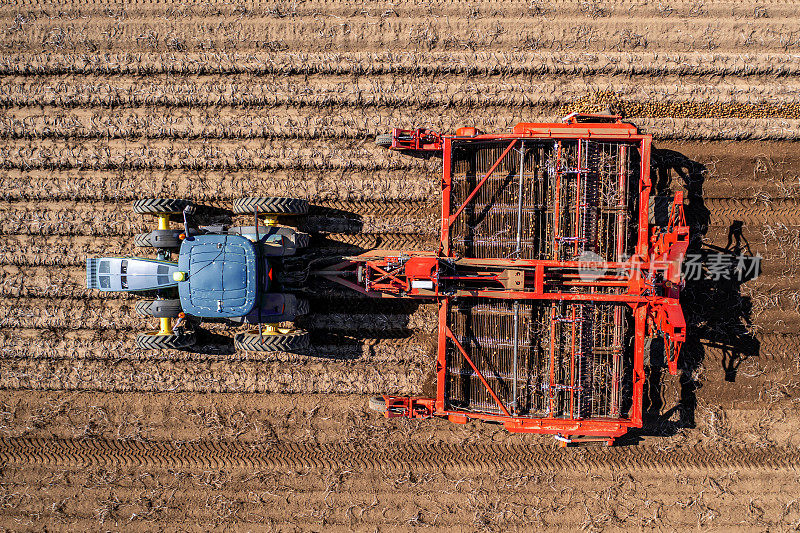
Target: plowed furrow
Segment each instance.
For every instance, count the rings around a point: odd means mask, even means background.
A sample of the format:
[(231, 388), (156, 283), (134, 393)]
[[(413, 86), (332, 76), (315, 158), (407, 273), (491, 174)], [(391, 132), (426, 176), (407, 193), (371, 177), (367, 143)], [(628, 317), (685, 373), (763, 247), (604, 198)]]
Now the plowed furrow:
[(0, 74), (33, 76), (54, 75), (110, 76), (117, 75), (145, 76), (162, 74), (183, 75), (223, 75), (244, 74), (258, 76), (305, 74), (310, 75), (435, 75), (444, 72), (461, 75), (478, 76), (509, 74), (528, 75), (628, 75), (651, 76), (674, 75), (714, 76), (726, 75), (747, 76), (769, 75), (794, 75), (800, 73), (800, 57), (780, 52), (744, 54), (724, 51), (646, 52), (605, 51), (601, 54), (588, 54), (577, 51), (430, 51), (422, 55), (413, 51), (355, 52), (257, 52), (247, 53), (232, 51), (176, 54), (172, 53), (125, 51), (117, 49), (107, 53), (7, 53), (0, 57)]
[(0, 296), (5, 297), (73, 298), (81, 298), (91, 294), (86, 288), (86, 275), (85, 268), (75, 267), (56, 268), (42, 267), (20, 267), (9, 265), (1, 265), (0, 270)]
[[(314, 203), (328, 202), (347, 211), (350, 204), (358, 206), (362, 201), (377, 208), (381, 206), (392, 206), (395, 201), (411, 205), (416, 201), (438, 201), (439, 188), (437, 178), (441, 171), (433, 168), (415, 172), (419, 179), (409, 181), (407, 171), (377, 170), (366, 176), (356, 170), (326, 171), (278, 171), (262, 174), (236, 171), (223, 173), (211, 171), (191, 172), (180, 170), (166, 172), (142, 170), (95, 171), (89, 174), (81, 171), (42, 171), (0, 170), (0, 197), (7, 201), (33, 200), (38, 201), (112, 201), (128, 203), (143, 197), (180, 197), (227, 208), (235, 198), (251, 195), (291, 196), (310, 199)], [(352, 200), (337, 200), (345, 197)]]
[(115, 392), (193, 392), (216, 393), (244, 392), (253, 393), (324, 393), (381, 394), (387, 392), (409, 395), (420, 389), (428, 367), (412, 363), (378, 365), (357, 361), (337, 361), (329, 359), (309, 359), (303, 364), (274, 361), (223, 361), (219, 360), (201, 361), (171, 357), (170, 360), (128, 358), (114, 361), (83, 359), (79, 360), (61, 359), (51, 360), (8, 358), (0, 359), (0, 388), (7, 389), (56, 390), (77, 390)]
[(770, 18), (718, 17), (708, 19), (704, 7), (683, 10), (684, 17), (677, 23), (670, 17), (652, 15), (637, 17), (623, 16), (607, 17), (598, 3), (581, 14), (551, 17), (545, 24), (533, 17), (527, 25), (519, 17), (493, 11), (491, 16), (473, 17), (473, 9), (465, 9), (455, 16), (437, 16), (435, 8), (399, 18), (393, 15), (386, 17), (383, 8), (369, 14), (357, 10), (346, 17), (323, 15), (327, 9), (309, 16), (266, 18), (230, 18), (223, 23), (218, 18), (157, 16), (146, 20), (124, 20), (112, 25), (107, 16), (80, 20), (80, 31), (64, 31), (63, 21), (42, 17), (0, 35), (0, 48), (5, 52), (27, 52), (40, 53), (55, 49), (65, 49), (78, 54), (95, 53), (99, 50), (124, 50), (164, 54), (184, 51), (233, 50), (244, 52), (290, 51), (305, 52), (324, 50), (381, 52), (387, 49), (440, 51), (471, 49), (491, 52), (523, 48), (532, 49), (581, 50), (598, 53), (605, 50), (638, 51), (707, 50), (711, 47), (722, 52), (781, 52), (793, 47), (786, 37), (799, 29), (796, 17), (790, 16), (776, 20)]
[[(333, 78), (329, 80), (283, 77), (266, 83), (250, 78), (200, 81), (145, 82), (131, 78), (100, 79), (88, 85), (84, 80), (66, 80), (55, 93), (49, 81), (27, 80), (23, 83), (0, 83), (0, 107), (11, 108), (10, 117), (0, 121), (0, 133), (37, 138), (59, 136), (88, 139), (99, 138), (103, 132), (110, 137), (233, 138), (262, 137), (271, 121), (263, 116), (217, 118), (212, 115), (197, 122), (176, 117), (169, 121), (145, 116), (122, 123), (98, 117), (88, 123), (72, 116), (61, 117), (58, 123), (42, 115), (26, 114), (25, 122), (15, 117), (20, 108), (56, 107), (62, 109), (93, 108), (185, 108), (234, 107), (238, 109), (265, 109), (289, 106), (338, 109), (344, 107), (426, 108), (475, 107), (479, 106), (533, 109), (558, 108), (566, 104), (587, 99), (587, 95), (613, 93), (625, 108), (626, 116), (658, 116), (679, 118), (700, 117), (750, 117), (743, 110), (770, 106), (770, 117), (797, 118), (798, 86), (790, 79), (778, 84), (763, 83), (746, 86), (718, 81), (713, 84), (678, 84), (674, 78), (644, 86), (625, 80), (593, 81), (589, 83), (549, 79), (535, 82), (504, 77), (483, 79), (464, 86), (462, 78), (441, 75), (432, 80), (422, 79), (413, 85), (397, 83), (394, 78), (374, 76), (363, 82)], [(716, 114), (697, 114), (709, 101), (716, 102)]]
[[(550, 7), (565, 17), (610, 16), (621, 17), (634, 15), (640, 17), (688, 16), (723, 17), (754, 17), (749, 3), (724, 0), (699, 6), (687, 0), (675, 0), (669, 4), (632, 4), (619, 0), (605, 0), (602, 5), (590, 5), (574, 0), (553, 0), (545, 4), (520, 4), (507, 0), (498, 0), (492, 3), (492, 8), (511, 17), (534, 18), (553, 13), (545, 8)], [(288, 5), (263, 3), (257, 0), (244, 1), (234, 5), (220, 4), (188, 4), (175, 0), (162, 0), (157, 3), (127, 3), (123, 20), (149, 20), (165, 12), (194, 20), (210, 18), (270, 20), (288, 17), (317, 17), (322, 13), (328, 16), (347, 17), (354, 16), (349, 4), (311, 0), (301, 3)], [(53, 0), (52, 5), (58, 6), (60, 15), (90, 19), (101, 19), (121, 15), (120, 11), (110, 10), (105, 2), (98, 0), (81, 1), (75, 0)], [(418, 14), (419, 4), (408, 0), (395, 0), (390, 3), (392, 10), (387, 13), (379, 2), (374, 9), (360, 12), (362, 16), (388, 16), (409, 18)], [(479, 4), (461, 0), (437, 6), (436, 14), (447, 17), (483, 15), (484, 11)], [(791, 4), (777, 0), (762, 0), (757, 5), (768, 7), (771, 16), (782, 18), (794, 15)], [(29, 7), (29, 13), (37, 18), (47, 16), (50, 12), (32, 0), (17, 0), (8, 5)], [(1, 13), (9, 22), (14, 19), (14, 10)]]
[(7, 170), (116, 170), (130, 172), (145, 170), (235, 171), (242, 170), (271, 172), (276, 170), (327, 171), (358, 170), (362, 172), (373, 172), (381, 170), (423, 170), (428, 164), (424, 160), (401, 156), (395, 152), (378, 147), (372, 143), (364, 143), (360, 146), (332, 141), (323, 145), (312, 145), (304, 140), (295, 140), (219, 141), (212, 146), (201, 141), (142, 140), (129, 142), (123, 139), (77, 145), (67, 140), (10, 140), (0, 145), (0, 168)]
[(749, 448), (738, 446), (715, 447), (695, 446), (680, 450), (662, 451), (647, 447), (600, 450), (584, 450), (579, 454), (540, 447), (515, 445), (467, 444), (456, 447), (441, 443), (421, 444), (410, 442), (403, 445), (384, 448), (342, 444), (321, 444), (276, 443), (266, 447), (252, 447), (236, 442), (221, 444), (204, 441), (176, 445), (170, 442), (140, 442), (87, 439), (82, 440), (27, 438), (0, 438), (0, 456), (5, 464), (23, 464), (53, 467), (131, 467), (138, 468), (239, 470), (243, 469), (380, 470), (480, 470), (547, 471), (573, 468), (606, 470), (624, 468), (629, 471), (679, 471), (683, 469), (706, 469), (714, 471), (726, 471), (732, 468), (750, 470), (797, 470), (800, 465), (800, 457), (791, 450), (778, 447)]
[[(89, 129), (59, 125), (22, 129), (15, 123), (0, 128), (0, 137), (11, 139), (64, 139), (87, 142), (103, 142), (110, 139), (153, 140), (169, 138), (179, 140), (213, 139), (218, 140), (302, 140), (315, 144), (324, 144), (336, 140), (358, 143), (371, 142), (377, 134), (398, 126), (425, 124), (440, 132), (451, 133), (463, 124), (464, 104), (450, 106), (446, 111), (406, 105), (391, 108), (390, 114), (386, 107), (336, 108), (313, 107), (284, 109), (273, 109), (269, 116), (239, 124), (218, 119), (216, 125), (195, 129), (153, 125), (128, 128), (114, 125)], [(642, 131), (652, 134), (656, 140), (751, 140), (764, 141), (797, 140), (800, 136), (800, 121), (795, 110), (756, 103), (729, 107), (708, 112), (695, 108), (675, 114), (674, 105), (683, 105), (673, 101), (673, 107), (663, 105), (643, 107), (617, 102), (616, 107), (627, 115), (629, 121), (639, 126)], [(571, 100), (565, 99), (560, 105), (544, 103), (529, 107), (528, 112), (543, 121), (557, 121), (569, 110), (597, 111), (608, 106), (604, 102), (589, 103), (573, 110)], [(483, 106), (479, 111), (471, 112), (471, 123), (492, 125), (492, 129), (502, 131), (511, 128), (518, 120), (502, 112), (506, 108)], [(205, 112), (208, 108), (196, 107), (188, 111)], [(363, 116), (370, 118), (365, 126)]]

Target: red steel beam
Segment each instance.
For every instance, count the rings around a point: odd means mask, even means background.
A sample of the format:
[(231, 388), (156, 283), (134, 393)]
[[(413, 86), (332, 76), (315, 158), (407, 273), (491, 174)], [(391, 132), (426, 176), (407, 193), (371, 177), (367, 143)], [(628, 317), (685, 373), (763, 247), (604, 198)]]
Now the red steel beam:
[(575, 196), (574, 231), (574, 235), (575, 239), (573, 248), (575, 257), (577, 256), (580, 248), (581, 230), (580, 232), (581, 222), (582, 195), (581, 191), (582, 171), (583, 143), (578, 140), (577, 147), (577, 158), (576, 179)]
[(477, 185), (463, 203), (454, 214), (449, 217), (448, 226), (453, 224), (454, 221), (463, 210), (472, 200), (479, 190), (491, 176), (495, 170), (514, 146), (518, 139), (514, 139), (504, 151), (501, 155), (499, 159), (495, 162), (487, 173)]
[(630, 418), (632, 426), (637, 427), (642, 427), (642, 409), (643, 387), (645, 379), (643, 368), (644, 339), (646, 333), (645, 329), (647, 316), (647, 306), (642, 305), (634, 309), (635, 324), (633, 377), (632, 401)]
[(560, 209), (561, 179), (562, 174), (560, 169), (561, 167), (561, 160), (562, 142), (557, 142), (558, 146), (556, 154), (555, 173), (555, 178), (556, 182), (554, 195), (553, 220), (553, 257), (557, 259), (558, 253), (560, 234), (560, 222), (559, 213)]
[(592, 301), (601, 302), (630, 303), (647, 303), (653, 299), (644, 295), (629, 294), (565, 293), (562, 292), (543, 293), (495, 290), (460, 290), (455, 292), (452, 296), (463, 297), (480, 297), (504, 299), (546, 300), (588, 302)]
[(470, 365), (492, 397), (506, 416), (511, 418), (511, 415), (503, 403), (495, 393), (482, 374), (478, 369), (464, 349), (458, 341), (448, 326), (445, 326), (445, 331), (447, 335), (452, 341)]
[(401, 285), (406, 286), (406, 282), (403, 281), (391, 273), (377, 266), (374, 262), (369, 262), (371, 263), (367, 263), (367, 267), (375, 270), (382, 274), (381, 278), (374, 280), (373, 283), (378, 283), (384, 279), (384, 278), (388, 277), (396, 282)]
[(569, 418), (574, 418), (575, 410), (574, 399), (575, 381), (576, 335), (576, 329), (575, 318), (576, 318), (575, 305), (574, 304), (570, 306), (571, 308), (571, 349), (570, 372), (570, 414)]
[(439, 317), (437, 365), (436, 367), (437, 375), (437, 392), (435, 408), (436, 412), (443, 412), (446, 406), (445, 393), (445, 388), (447, 377), (447, 367), (446, 352), (447, 332), (449, 329), (447, 324), (449, 300), (445, 298), (439, 302)]
[(443, 158), (442, 193), (442, 207), (441, 226), (440, 255), (450, 256), (450, 246), (449, 235), (451, 199), (452, 175), (452, 161), (451, 157), (452, 147), (452, 139), (447, 136), (444, 140)]
[(641, 141), (641, 155), (639, 188), (640, 194), (639, 203), (638, 240), (636, 248), (636, 253), (644, 256), (647, 254), (649, 246), (649, 200), (651, 187), (650, 172), (651, 142), (650, 136), (645, 136)]

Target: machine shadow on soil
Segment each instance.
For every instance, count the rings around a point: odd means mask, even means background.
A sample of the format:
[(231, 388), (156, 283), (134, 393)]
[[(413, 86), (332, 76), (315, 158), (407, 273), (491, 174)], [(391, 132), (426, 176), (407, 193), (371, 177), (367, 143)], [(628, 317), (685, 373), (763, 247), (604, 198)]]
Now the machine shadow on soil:
[[(728, 239), (725, 248), (704, 242), (711, 220), (710, 212), (704, 205), (703, 185), (707, 175), (707, 167), (674, 150), (654, 149), (652, 155), (652, 169), (653, 183), (656, 194), (654, 209), (656, 221), (667, 214), (663, 208), (671, 198), (670, 188), (673, 178), (677, 176), (685, 190), (685, 214), (691, 238), (686, 257), (697, 256), (701, 268), (689, 273), (691, 263), (684, 262), (685, 286), (681, 295), (681, 304), (685, 312), (687, 327), (687, 339), (681, 352), (678, 399), (676, 404), (665, 409), (664, 394), (664, 378), (663, 346), (653, 342), (644, 398), (644, 425), (640, 434), (645, 435), (670, 436), (685, 428), (693, 428), (696, 424), (697, 390), (703, 386), (701, 379), (720, 375), (713, 369), (705, 374), (701, 372), (708, 348), (722, 351), (722, 369), (725, 382), (735, 382), (739, 365), (745, 360), (759, 356), (761, 342), (747, 329), (751, 322), (751, 298), (741, 295), (741, 284), (757, 277), (760, 272), (759, 258), (754, 257), (743, 234), (743, 221), (733, 221), (728, 230)], [(707, 267), (713, 263), (723, 263), (727, 270), (710, 273)], [(636, 431), (628, 436), (635, 439)]]
[[(417, 301), (406, 299), (369, 298), (349, 290), (344, 290), (338, 285), (310, 277), (307, 296), (311, 303), (311, 315), (302, 318), (300, 322), (311, 334), (312, 345), (310, 355), (321, 358), (344, 360), (355, 360), (363, 357), (365, 346), (372, 351), (372, 344), (385, 340), (410, 338), (415, 332), (409, 326), (410, 316), (416, 312), (420, 305)], [(375, 235), (370, 247), (330, 239), (329, 234), (362, 235), (363, 223), (361, 215), (342, 209), (311, 205), (307, 225), (303, 230), (312, 234), (313, 249), (318, 251), (310, 261), (314, 269), (341, 262), (347, 257), (356, 256), (375, 248), (383, 247), (382, 235)], [(315, 324), (315, 312), (339, 314), (343, 317), (349, 313), (369, 313), (373, 316), (368, 324), (344, 318), (339, 323)], [(334, 346), (335, 350), (320, 348)]]

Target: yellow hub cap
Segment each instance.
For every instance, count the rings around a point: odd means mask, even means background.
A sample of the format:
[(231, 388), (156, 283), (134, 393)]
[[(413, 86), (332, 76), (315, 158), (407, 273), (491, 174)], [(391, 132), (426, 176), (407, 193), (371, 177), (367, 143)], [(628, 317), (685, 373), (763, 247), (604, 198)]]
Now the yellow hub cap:
[(278, 335), (287, 334), (292, 332), (295, 330), (292, 328), (279, 327), (277, 324), (267, 324), (262, 327), (261, 335)]

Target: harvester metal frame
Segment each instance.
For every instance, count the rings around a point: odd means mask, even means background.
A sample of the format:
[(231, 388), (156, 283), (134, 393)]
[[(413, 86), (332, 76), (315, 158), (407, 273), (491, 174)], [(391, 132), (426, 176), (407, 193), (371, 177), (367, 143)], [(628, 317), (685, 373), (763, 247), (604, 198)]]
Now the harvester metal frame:
[[(486, 135), (473, 128), (461, 129), (453, 136), (443, 136), (427, 130), (394, 130), (391, 148), (416, 154), (423, 151), (443, 155), (441, 222), (439, 248), (436, 252), (396, 251), (371, 251), (344, 261), (318, 274), (368, 296), (436, 299), (439, 305), (438, 320), (437, 390), (434, 398), (384, 396), (386, 417), (404, 416), (413, 418), (446, 417), (456, 424), (478, 419), (502, 423), (508, 431), (556, 434), (566, 443), (570, 436), (592, 436), (613, 439), (642, 424), (642, 403), (644, 380), (645, 337), (659, 335), (664, 337), (666, 363), (671, 374), (676, 374), (679, 351), (686, 337), (686, 326), (678, 299), (681, 286), (681, 263), (688, 244), (689, 231), (684, 217), (682, 193), (676, 193), (666, 227), (651, 227), (647, 221), (651, 189), (650, 170), (651, 138), (616, 116), (570, 115), (562, 123), (520, 123), (508, 134)], [(580, 260), (548, 260), (519, 258), (522, 226), (522, 185), (526, 142), (552, 142), (557, 155), (554, 178), (556, 192), (562, 183), (561, 142), (577, 143), (577, 168), (572, 170), (573, 190), (579, 191), (581, 178), (589, 175), (590, 168), (581, 168), (581, 149), (589, 143), (613, 143), (625, 158), (628, 150), (638, 150), (638, 220), (633, 254), (624, 261), (603, 261), (601, 274), (585, 280), (577, 274), (587, 264)], [(632, 315), (633, 356), (630, 388), (631, 402), (626, 414), (613, 409), (603, 417), (585, 416), (575, 403), (581, 389), (577, 360), (583, 357), (580, 338), (576, 342), (576, 315), (587, 305), (613, 305), (614, 322), (621, 332), (625, 307)], [(450, 229), (500, 165), (521, 144), (520, 159), (515, 257), (463, 257), (453, 251)], [(538, 301), (551, 304), (551, 336), (558, 322), (572, 322), (571, 370), (568, 385), (554, 383), (554, 340), (550, 338), (550, 378), (547, 390), (550, 398), (546, 416), (521, 416), (517, 409), (517, 362), (520, 306)], [(453, 331), (447, 319), (455, 298), (474, 298), (509, 302), (506, 312), (513, 313), (513, 402), (503, 402)], [(502, 153), (460, 205), (452, 205), (454, 145), (466, 143), (502, 143)], [(493, 410), (460, 409), (448, 400), (448, 357), (462, 356), (496, 404)], [(559, 388), (569, 393), (569, 415), (550, 415), (555, 390)], [(575, 193), (574, 212), (565, 213), (578, 227), (589, 206)], [(576, 237), (560, 238), (558, 226), (554, 223), (553, 250), (563, 245), (580, 252)], [(624, 234), (625, 216), (615, 218), (617, 236)], [(561, 212), (557, 192), (552, 210), (554, 221)], [(556, 302), (567, 310), (565, 318), (556, 317)], [(620, 395), (620, 382), (615, 378), (612, 394)], [(617, 241), (617, 258), (623, 249)], [(619, 189), (624, 190), (621, 170)]]

